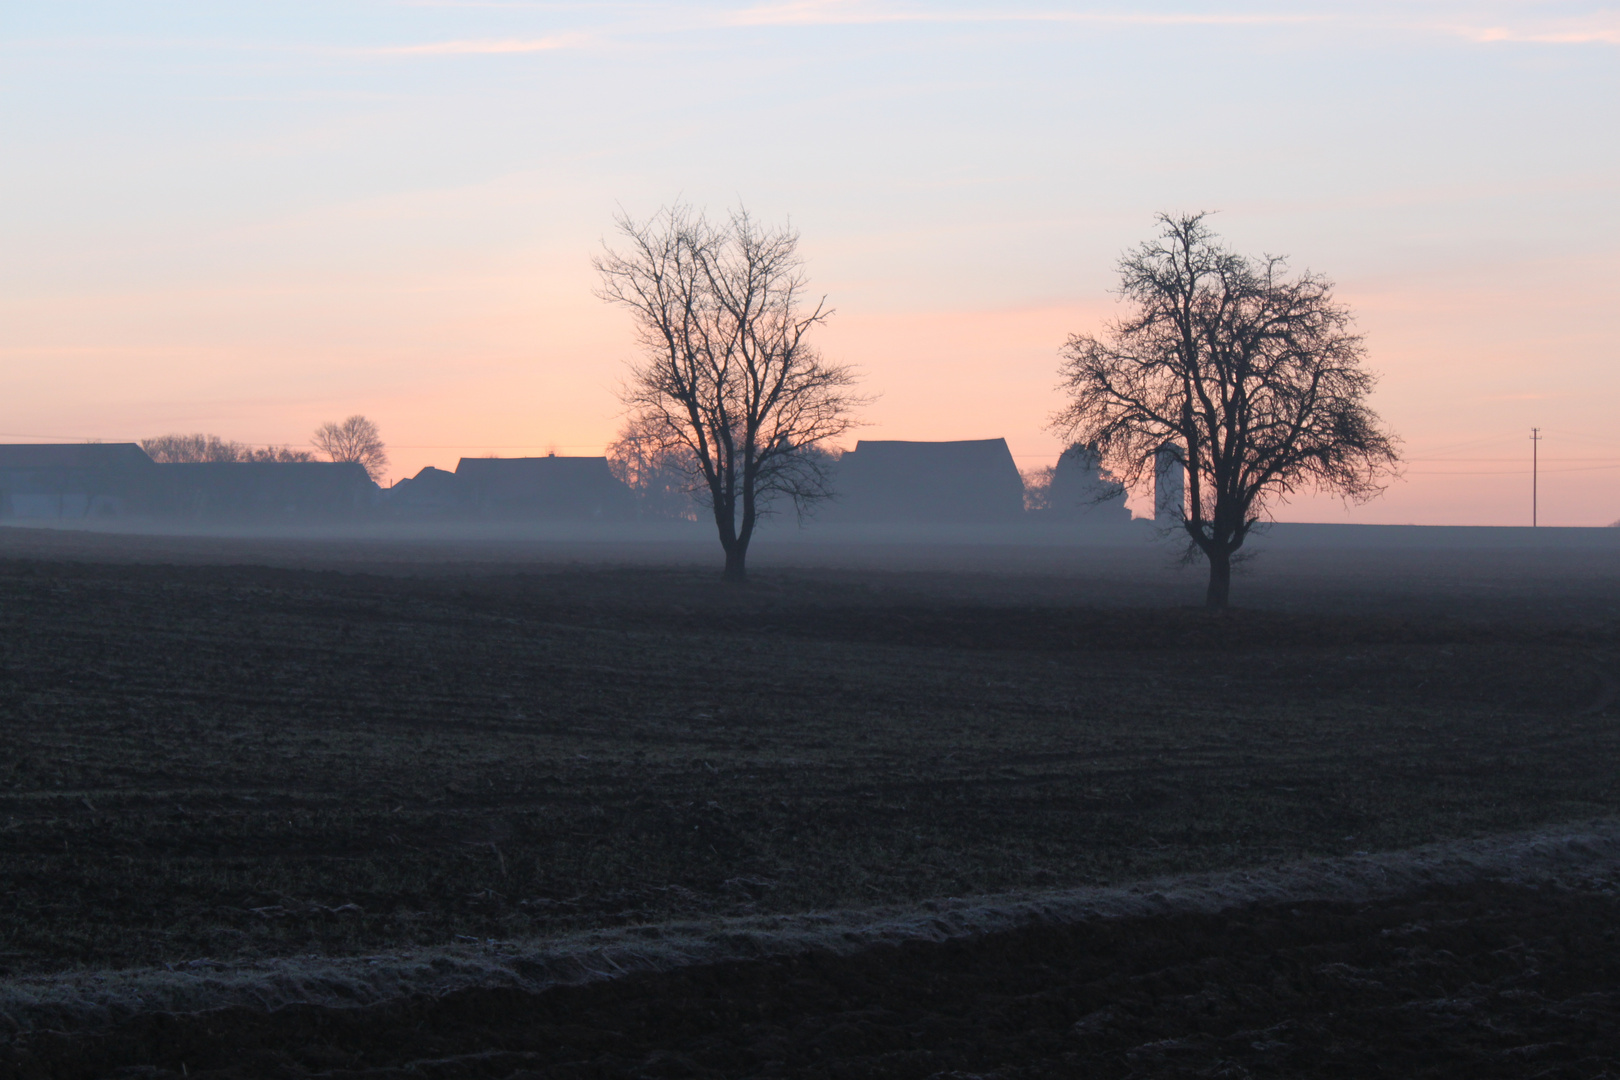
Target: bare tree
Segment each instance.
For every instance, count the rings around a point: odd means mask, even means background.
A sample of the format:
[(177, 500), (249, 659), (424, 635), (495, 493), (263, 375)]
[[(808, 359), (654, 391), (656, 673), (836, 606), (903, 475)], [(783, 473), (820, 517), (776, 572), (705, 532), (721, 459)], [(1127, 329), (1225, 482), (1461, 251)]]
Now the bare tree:
[(274, 445), (259, 447), (223, 439), (215, 435), (198, 433), (188, 435), (170, 434), (140, 440), (140, 445), (154, 461), (162, 463), (277, 462), (302, 462), (314, 460), (310, 452)]
[(648, 447), (690, 460), (698, 499), (713, 516), (725, 556), (725, 580), (746, 580), (746, 555), (758, 521), (781, 499), (790, 500), (801, 515), (829, 495), (830, 459), (819, 446), (853, 427), (851, 411), (863, 400), (852, 395), (853, 369), (824, 362), (807, 341), (808, 333), (831, 315), (824, 298), (810, 303), (796, 233), (789, 228), (764, 229), (740, 209), (721, 224), (679, 204), (641, 223), (623, 215), (616, 221), (624, 250), (609, 248), (592, 262), (600, 277), (599, 297), (631, 310), (642, 352), (622, 392), (632, 426)]
[(311, 443), (332, 462), (351, 462), (361, 464), (373, 481), (378, 480), (388, 463), (385, 446), (375, 423), (362, 415), (356, 414), (339, 423), (328, 422), (317, 429)]
[(1048, 511), (1051, 507), (1051, 488), (1056, 468), (1051, 466), (1019, 470), (1024, 488), (1024, 510), (1031, 512)]
[(632, 419), (621, 430), (616, 440), (605, 449), (610, 472), (634, 492), (639, 516), (655, 519), (694, 521), (700, 505), (694, 497), (697, 490), (705, 486), (701, 471), (684, 445), (671, 445), (655, 431), (648, 432), (646, 424)]
[(1187, 470), (1186, 504), (1174, 513), (1189, 542), (1189, 554), (1207, 557), (1210, 571), (1206, 602), (1214, 608), (1228, 604), (1232, 559), (1272, 504), (1305, 487), (1334, 492), (1349, 500), (1364, 501), (1383, 491), (1383, 479), (1398, 467), (1397, 441), (1365, 403), (1376, 378), (1363, 367), (1364, 349), (1347, 309), (1334, 300), (1330, 281), (1309, 272), (1290, 278), (1281, 257), (1247, 258), (1224, 247), (1201, 215), (1158, 216), (1161, 236), (1125, 254), (1120, 261), (1121, 295), (1135, 310), (1108, 325), (1104, 337), (1072, 335), (1064, 348), (1063, 382), (1072, 403), (1053, 419), (1056, 430), (1096, 447), (1125, 481), (1135, 487), (1149, 474), (1160, 451)]

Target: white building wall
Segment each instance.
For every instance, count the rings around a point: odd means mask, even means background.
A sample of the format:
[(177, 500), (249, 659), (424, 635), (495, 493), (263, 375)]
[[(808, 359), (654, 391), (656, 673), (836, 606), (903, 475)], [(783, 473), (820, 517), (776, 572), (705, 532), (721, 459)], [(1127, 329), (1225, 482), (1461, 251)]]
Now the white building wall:
[(1167, 443), (1155, 453), (1155, 467), (1154, 518), (1157, 524), (1169, 526), (1179, 525), (1185, 518), (1186, 483), (1185, 468), (1178, 458), (1174, 447)]

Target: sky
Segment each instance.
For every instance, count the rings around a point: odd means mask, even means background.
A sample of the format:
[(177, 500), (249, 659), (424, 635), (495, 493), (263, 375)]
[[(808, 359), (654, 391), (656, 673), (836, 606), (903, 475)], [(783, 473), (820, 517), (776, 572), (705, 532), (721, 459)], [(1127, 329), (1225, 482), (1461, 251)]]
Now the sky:
[(1057, 354), (1069, 333), (1097, 332), (1115, 311), (1118, 256), (1153, 233), (1155, 212), (1207, 211), (1231, 246), (1328, 275), (1355, 316), (1380, 381), (1372, 404), (1403, 441), (1403, 474), (1364, 506), (1306, 493), (1274, 511), (1281, 520), (1528, 525), (1532, 428), (1540, 428), (1540, 523), (1599, 526), (1620, 517), (1620, 7), (1558, 0), (1361, 0), (1355, 3), (916, 3), (822, 0), (794, 3), (256, 2), (6, 2), (0, 13), (0, 441), (121, 440), (195, 430), (251, 443), (305, 445), (317, 424), (360, 412), (380, 424), (397, 478), (468, 455), (600, 454), (623, 418), (617, 391), (635, 346), (627, 315), (597, 300), (591, 262), (622, 212), (641, 218), (678, 199), (720, 214), (734, 205), (798, 229), (812, 284), (836, 311), (819, 338), (824, 355), (862, 371), (864, 439), (1006, 438), (1021, 468), (1051, 464), (1062, 445), (1046, 424), (1061, 404)]

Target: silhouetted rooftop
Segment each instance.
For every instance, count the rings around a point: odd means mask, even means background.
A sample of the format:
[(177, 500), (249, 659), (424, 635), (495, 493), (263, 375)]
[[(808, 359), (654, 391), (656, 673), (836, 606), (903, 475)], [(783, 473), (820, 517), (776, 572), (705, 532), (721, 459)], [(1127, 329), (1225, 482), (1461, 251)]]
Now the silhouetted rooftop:
[(454, 473), (468, 503), (483, 512), (547, 516), (619, 517), (633, 513), (631, 491), (612, 474), (605, 457), (547, 457), (504, 458), (461, 458)]
[(0, 468), (88, 469), (135, 468), (151, 467), (155, 462), (136, 443), (78, 443), (74, 444), (0, 444)]
[(835, 483), (838, 500), (826, 511), (830, 519), (902, 522), (987, 522), (1015, 519), (1023, 513), (1023, 482), (1004, 439), (931, 442), (891, 440), (862, 440), (839, 460)]

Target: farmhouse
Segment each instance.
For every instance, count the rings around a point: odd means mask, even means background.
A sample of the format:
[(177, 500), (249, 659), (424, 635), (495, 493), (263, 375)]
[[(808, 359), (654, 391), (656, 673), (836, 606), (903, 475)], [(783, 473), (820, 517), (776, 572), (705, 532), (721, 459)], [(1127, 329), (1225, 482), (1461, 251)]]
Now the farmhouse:
[(141, 510), (150, 490), (156, 465), (140, 447), (133, 443), (92, 443), (84, 444), (0, 444), (0, 518), (43, 519), (84, 519), (113, 516)]
[(315, 462), (207, 462), (154, 464), (155, 482), (149, 506), (155, 515), (207, 519), (343, 519), (362, 515), (376, 502), (378, 488), (358, 463)]
[(461, 458), (454, 473), (462, 513), (475, 517), (569, 520), (627, 520), (635, 516), (634, 498), (629, 488), (611, 474), (606, 457), (546, 457), (504, 458)]
[(1016, 520), (1023, 515), (1023, 483), (1004, 438), (939, 442), (863, 440), (838, 460), (834, 485), (837, 497), (824, 516), (831, 521), (905, 523), (996, 523)]
[(260, 519), (351, 517), (368, 509), (375, 500), (376, 486), (358, 464), (319, 462), (156, 463), (134, 443), (96, 444), (0, 444), (0, 519), (87, 519), (134, 515), (158, 517)]

